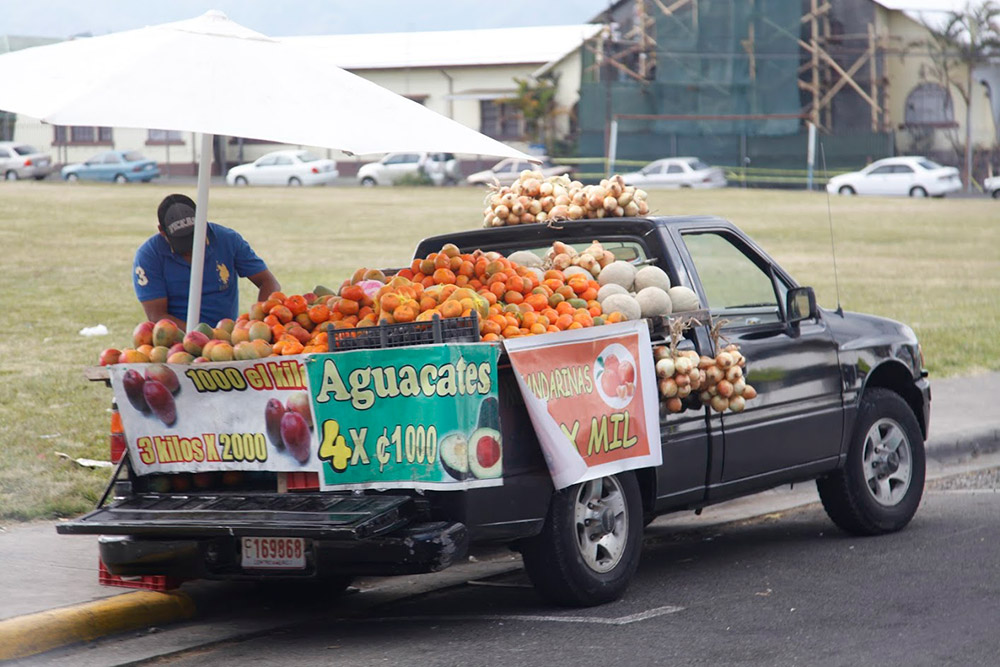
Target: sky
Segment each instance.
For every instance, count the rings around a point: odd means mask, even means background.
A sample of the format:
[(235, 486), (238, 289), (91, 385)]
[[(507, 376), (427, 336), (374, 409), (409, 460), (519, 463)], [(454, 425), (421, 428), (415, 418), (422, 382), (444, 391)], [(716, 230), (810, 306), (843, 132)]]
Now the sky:
[[(361, 0), (201, 0), (0, 0), (0, 34), (61, 38), (82, 34), (98, 35), (150, 25), (196, 17), (211, 9), (222, 10), (231, 20), (270, 36), (420, 31), (573, 24), (586, 23), (610, 4), (610, 0)], [(884, 5), (900, 9), (944, 9), (963, 6), (966, 0), (881, 0)]]

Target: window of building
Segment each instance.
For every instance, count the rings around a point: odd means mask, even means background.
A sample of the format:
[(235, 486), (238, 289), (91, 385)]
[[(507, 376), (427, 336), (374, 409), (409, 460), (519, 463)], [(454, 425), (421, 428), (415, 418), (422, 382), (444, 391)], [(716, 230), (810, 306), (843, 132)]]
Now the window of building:
[(113, 144), (113, 137), (112, 128), (108, 127), (82, 126), (53, 126), (54, 134), (54, 144), (80, 144), (109, 145)]
[(146, 142), (147, 145), (183, 144), (183, 140), (180, 131), (170, 130), (165, 130), (149, 129)]
[(906, 126), (925, 126), (948, 127), (955, 126), (953, 103), (949, 92), (939, 84), (927, 82), (919, 85), (910, 92), (906, 100), (904, 121)]
[(509, 102), (505, 102), (501, 100), (480, 100), (480, 132), (495, 139), (519, 139), (523, 137), (525, 130), (525, 125), (522, 112)]

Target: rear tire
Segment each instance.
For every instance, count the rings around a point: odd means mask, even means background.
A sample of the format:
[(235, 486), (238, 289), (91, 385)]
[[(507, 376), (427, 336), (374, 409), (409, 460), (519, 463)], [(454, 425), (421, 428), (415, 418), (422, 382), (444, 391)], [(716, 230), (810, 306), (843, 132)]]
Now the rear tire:
[(301, 181), (299, 178), (295, 177), (291, 177), (288, 182), (288, 186), (293, 187), (297, 187), (302, 185)]
[(922, 496), (925, 473), (925, 455), (923, 438), (915, 416), (909, 406), (898, 394), (881, 388), (867, 390), (861, 400), (845, 467), (828, 476), (817, 480), (817, 488), (826, 512), (837, 526), (849, 533), (865, 536), (895, 532), (906, 526), (915, 514)]
[(920, 198), (924, 198), (928, 196), (927, 190), (920, 186), (912, 187), (909, 193), (910, 197)]
[(853, 187), (844, 185), (840, 187), (838, 191), (840, 195), (850, 196), (856, 194), (856, 193)]
[(121, 174), (118, 174), (114, 177), (113, 182), (117, 184), (124, 184), (128, 182), (128, 180), (125, 175)]
[(991, 195), (993, 199), (1000, 199), (1000, 189), (998, 189), (993, 191)]
[(526, 571), (539, 594), (548, 601), (563, 606), (591, 606), (616, 600), (625, 592), (638, 566), (642, 543), (643, 514), (639, 486), (632, 471), (577, 484), (557, 492), (553, 496), (542, 532), (520, 545)]

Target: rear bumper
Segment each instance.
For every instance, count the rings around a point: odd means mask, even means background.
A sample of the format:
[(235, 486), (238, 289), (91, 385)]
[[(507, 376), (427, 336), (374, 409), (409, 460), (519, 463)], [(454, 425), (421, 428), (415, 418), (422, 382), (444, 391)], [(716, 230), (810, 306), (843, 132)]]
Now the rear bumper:
[(226, 536), (158, 539), (154, 537), (130, 536), (101, 536), (99, 540), (100, 557), (110, 573), (121, 576), (163, 575), (184, 579), (245, 580), (278, 579), (317, 579), (339, 575), (394, 575), (432, 572), (444, 569), (466, 557), (469, 543), (468, 532), (462, 523), (429, 522), (411, 525), (388, 534), (361, 540), (306, 539), (307, 555), (305, 569), (292, 571), (244, 570), (241, 560), (241, 541), (239, 536)]

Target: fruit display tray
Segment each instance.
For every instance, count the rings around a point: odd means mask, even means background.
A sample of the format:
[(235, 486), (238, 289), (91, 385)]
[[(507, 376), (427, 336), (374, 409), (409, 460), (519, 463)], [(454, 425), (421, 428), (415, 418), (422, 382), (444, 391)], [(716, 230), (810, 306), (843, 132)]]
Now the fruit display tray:
[(466, 317), (442, 319), (436, 315), (432, 320), (402, 323), (384, 324), (368, 327), (348, 329), (336, 329), (330, 324), (328, 330), (328, 344), (331, 352), (347, 350), (384, 348), (426, 344), (438, 344), (448, 342), (480, 342), (480, 337), (477, 313)]

